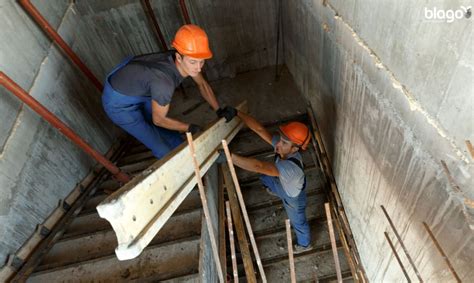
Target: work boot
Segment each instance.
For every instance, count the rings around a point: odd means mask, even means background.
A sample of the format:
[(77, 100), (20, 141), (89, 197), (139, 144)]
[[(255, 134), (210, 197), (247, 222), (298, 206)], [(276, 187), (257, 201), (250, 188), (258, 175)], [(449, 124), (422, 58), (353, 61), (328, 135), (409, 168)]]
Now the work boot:
[(294, 254), (298, 254), (309, 251), (313, 249), (313, 246), (310, 244), (307, 246), (306, 247), (295, 244), (294, 247), (293, 252)]

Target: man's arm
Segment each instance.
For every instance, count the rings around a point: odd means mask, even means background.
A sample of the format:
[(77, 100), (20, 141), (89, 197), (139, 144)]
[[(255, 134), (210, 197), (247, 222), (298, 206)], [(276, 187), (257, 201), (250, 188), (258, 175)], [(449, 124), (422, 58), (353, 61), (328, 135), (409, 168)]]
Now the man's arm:
[(156, 101), (152, 100), (152, 117), (153, 123), (157, 126), (158, 126), (172, 130), (175, 130), (183, 132), (187, 131), (189, 127), (189, 124), (182, 122), (178, 120), (167, 117), (167, 115), (169, 108), (169, 104), (165, 106), (163, 106), (159, 105)]
[(274, 163), (270, 162), (263, 161), (253, 158), (244, 157), (239, 155), (235, 154), (232, 153), (232, 159), (234, 164), (239, 167), (246, 170), (266, 175), (271, 176), (279, 176), (279, 172), (277, 168)]
[(197, 76), (193, 77), (192, 77), (198, 86), (200, 92), (203, 98), (207, 101), (214, 111), (218, 110), (219, 109), (219, 105), (212, 89), (205, 79), (204, 78), (200, 72)]
[(269, 131), (264, 128), (262, 124), (257, 121), (256, 119), (249, 115), (243, 112), (239, 111), (238, 112), (238, 116), (250, 129), (256, 133), (264, 140), (268, 143), (272, 145), (272, 136)]

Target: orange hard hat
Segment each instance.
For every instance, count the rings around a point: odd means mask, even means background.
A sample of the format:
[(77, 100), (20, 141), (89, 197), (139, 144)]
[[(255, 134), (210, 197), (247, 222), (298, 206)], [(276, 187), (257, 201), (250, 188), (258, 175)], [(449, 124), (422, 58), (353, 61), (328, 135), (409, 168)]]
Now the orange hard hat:
[(311, 138), (310, 132), (308, 127), (304, 124), (300, 122), (288, 122), (290, 123), (280, 126), (279, 128), (282, 134), (285, 136), (292, 142), (298, 146), (305, 150)]
[(178, 30), (172, 43), (172, 45), (180, 54), (188, 56), (199, 59), (208, 59), (212, 57), (212, 53), (209, 48), (208, 37), (204, 30), (195, 25), (189, 24), (188, 25), (184, 25)]

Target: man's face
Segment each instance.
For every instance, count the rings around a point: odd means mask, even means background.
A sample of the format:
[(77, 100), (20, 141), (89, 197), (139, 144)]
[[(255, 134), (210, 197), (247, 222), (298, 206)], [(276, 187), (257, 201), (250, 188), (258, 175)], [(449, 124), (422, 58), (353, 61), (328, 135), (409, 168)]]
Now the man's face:
[(298, 151), (298, 147), (294, 146), (294, 144), (284, 136), (282, 135), (280, 135), (280, 140), (277, 142), (276, 147), (276, 153), (283, 157), (287, 156), (287, 155), (295, 152)]
[(204, 66), (205, 60), (206, 59), (199, 59), (187, 56), (180, 56), (183, 69), (189, 76), (194, 77), (198, 75), (201, 71), (202, 67)]

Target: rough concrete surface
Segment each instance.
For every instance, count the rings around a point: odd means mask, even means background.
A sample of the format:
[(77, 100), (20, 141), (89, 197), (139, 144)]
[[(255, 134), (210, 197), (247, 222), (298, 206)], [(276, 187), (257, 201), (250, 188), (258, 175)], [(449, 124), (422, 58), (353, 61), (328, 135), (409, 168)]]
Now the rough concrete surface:
[[(358, 2), (329, 1), (326, 7), (319, 1), (302, 1), (297, 4), (285, 3), (284, 26), (285, 60), (298, 86), (314, 109), (333, 167), (336, 179), (363, 263), (370, 280), (376, 282), (405, 280), (382, 232), (387, 231), (394, 242), (411, 279), (415, 280), (415, 275), (379, 206), (385, 206), (424, 280), (432, 282), (455, 281), (453, 277), (422, 225), (423, 220), (430, 226), (461, 279), (473, 278), (472, 264), (474, 251), (473, 216), (472, 198), (474, 194), (472, 185), (473, 163), (463, 140), (473, 140), (472, 123), (473, 119), (472, 60), (472, 20), (464, 19), (447, 27), (445, 23), (426, 23), (419, 17), (426, 3), (376, 1)], [(441, 165), (441, 160), (445, 161), (459, 189), (453, 188)], [(455, 1), (446, 1), (448, 7), (461, 4)], [(460, 76), (469, 78), (465, 84), (459, 84)], [(431, 62), (424, 64), (429, 57)]]

